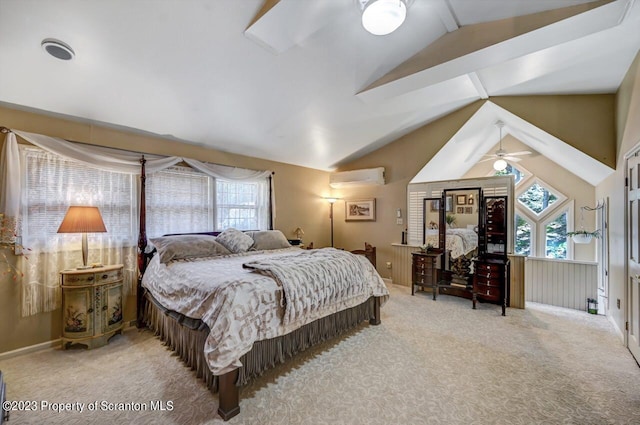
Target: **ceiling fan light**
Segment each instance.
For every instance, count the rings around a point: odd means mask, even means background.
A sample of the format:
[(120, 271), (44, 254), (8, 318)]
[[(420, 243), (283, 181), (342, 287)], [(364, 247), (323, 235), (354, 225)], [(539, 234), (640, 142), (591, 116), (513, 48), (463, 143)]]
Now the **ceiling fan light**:
[(362, 15), (362, 24), (365, 29), (372, 34), (377, 35), (386, 35), (391, 33), (401, 26), (406, 18), (406, 7), (405, 0), (370, 0), (364, 7)]
[(498, 171), (502, 171), (506, 169), (508, 164), (507, 163), (505, 160), (500, 158), (501, 159), (496, 160), (493, 165), (494, 170)]

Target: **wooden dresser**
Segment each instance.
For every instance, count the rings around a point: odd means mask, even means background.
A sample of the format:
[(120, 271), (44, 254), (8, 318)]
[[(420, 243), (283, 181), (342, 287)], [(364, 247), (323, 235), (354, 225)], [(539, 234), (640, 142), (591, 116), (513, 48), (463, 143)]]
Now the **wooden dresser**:
[(436, 299), (438, 280), (438, 267), (437, 262), (442, 254), (437, 252), (412, 252), (412, 295), (415, 295), (415, 286), (428, 287), (432, 289), (433, 293), (433, 299)]
[(498, 303), (502, 306), (502, 315), (505, 316), (508, 297), (508, 289), (507, 282), (510, 282), (509, 269), (509, 260), (505, 258), (480, 258), (474, 260), (474, 266), (475, 272), (473, 282), (473, 309), (475, 309), (477, 298), (491, 302)]
[(63, 315), (62, 344), (63, 350), (74, 343), (83, 344), (90, 349), (105, 345), (111, 337), (117, 333), (121, 333), (123, 326), (123, 264), (79, 270), (64, 270), (60, 272), (62, 291), (62, 311)]

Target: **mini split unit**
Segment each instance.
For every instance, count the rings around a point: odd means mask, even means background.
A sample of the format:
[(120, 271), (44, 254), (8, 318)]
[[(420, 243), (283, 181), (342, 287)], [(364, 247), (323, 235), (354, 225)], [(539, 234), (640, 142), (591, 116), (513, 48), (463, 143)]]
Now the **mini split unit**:
[(376, 168), (356, 170), (332, 173), (330, 176), (330, 186), (337, 189), (342, 188), (360, 186), (383, 185), (385, 184), (384, 173), (384, 167), (380, 167)]

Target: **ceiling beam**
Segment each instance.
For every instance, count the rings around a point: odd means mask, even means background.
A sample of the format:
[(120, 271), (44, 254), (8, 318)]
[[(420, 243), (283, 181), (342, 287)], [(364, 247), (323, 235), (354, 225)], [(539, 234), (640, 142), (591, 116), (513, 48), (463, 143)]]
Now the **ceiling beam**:
[(483, 99), (488, 99), (489, 95), (476, 72), (469, 72), (471, 73), (467, 74), (472, 83), (477, 91), (479, 96)]
[(458, 30), (460, 26), (453, 10), (448, 0), (438, 0), (433, 3), (433, 7), (434, 7), (441, 21), (449, 33)]
[[(601, 0), (588, 3), (521, 16), (465, 26), (446, 34), (378, 80), (359, 93), (358, 97), (368, 102), (382, 100), (397, 96), (473, 72), (509, 60), (598, 32), (616, 26), (624, 10), (626, 3), (609, 0)], [(546, 31), (536, 31), (544, 27)]]

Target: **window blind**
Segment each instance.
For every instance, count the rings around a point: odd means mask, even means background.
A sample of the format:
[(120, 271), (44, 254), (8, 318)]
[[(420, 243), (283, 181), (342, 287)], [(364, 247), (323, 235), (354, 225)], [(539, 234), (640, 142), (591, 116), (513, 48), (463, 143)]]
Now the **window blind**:
[(214, 214), (213, 192), (214, 188), (213, 178), (189, 167), (181, 166), (173, 166), (163, 170), (149, 174), (146, 183), (146, 211), (147, 235), (152, 238), (172, 233), (204, 232), (213, 230)]
[[(67, 159), (37, 148), (21, 146), (21, 159), (23, 163), (23, 175), (22, 222), (21, 231), (24, 246), (33, 247), (45, 245), (47, 240), (57, 236), (57, 230), (65, 215), (69, 205), (89, 205), (99, 207), (109, 237), (135, 245), (134, 229), (136, 204), (134, 193), (134, 175), (112, 172), (91, 168), (81, 163)], [(100, 234), (88, 234), (89, 238), (100, 238)]]

